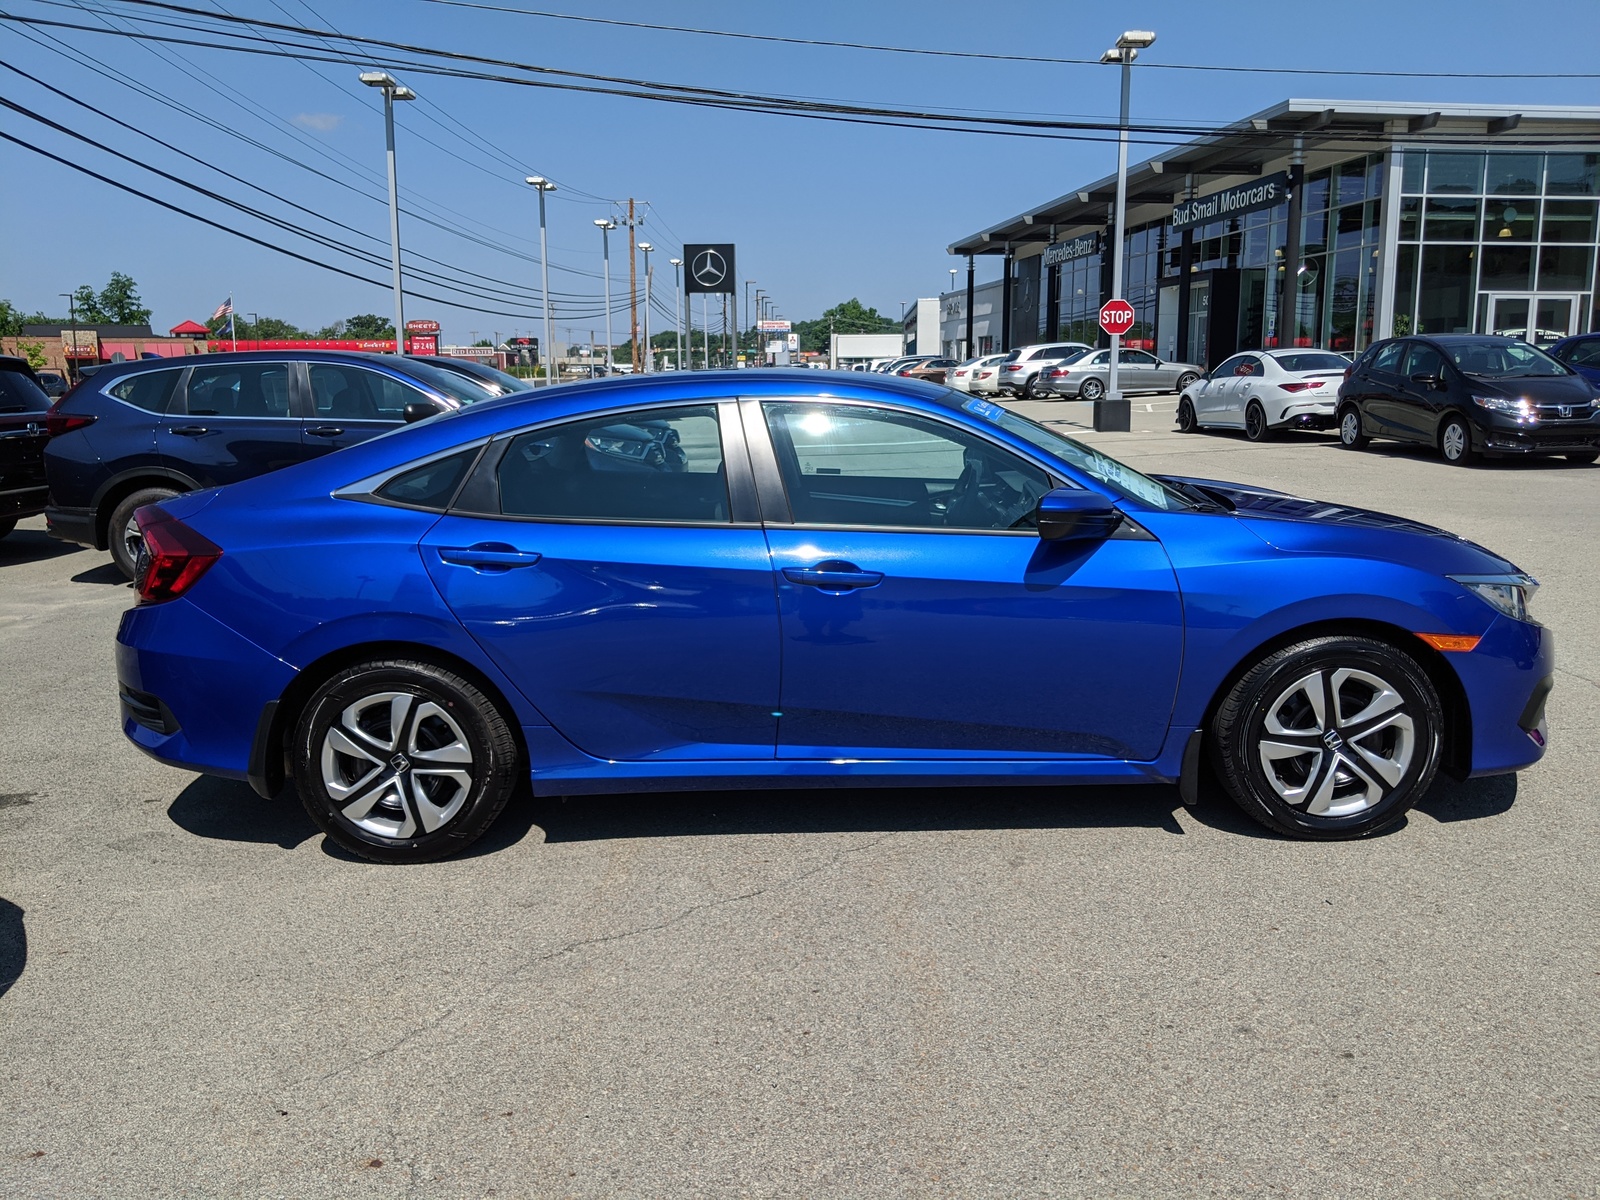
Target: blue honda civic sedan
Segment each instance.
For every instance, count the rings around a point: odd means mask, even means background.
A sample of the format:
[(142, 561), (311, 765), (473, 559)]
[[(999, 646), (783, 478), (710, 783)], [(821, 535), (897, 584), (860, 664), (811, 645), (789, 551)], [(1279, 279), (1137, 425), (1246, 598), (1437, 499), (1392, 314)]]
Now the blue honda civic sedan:
[(121, 621), (117, 659), (125, 734), (161, 762), (248, 782), (269, 798), (291, 777), (311, 816), (333, 841), (372, 860), (419, 861), (454, 853), (484, 833), (524, 778), (541, 795), (743, 787), (1175, 783), (1189, 803), (1206, 754), (1239, 806), (1276, 832), (1315, 839), (1365, 836), (1395, 825), (1442, 768), (1457, 777), (1518, 771), (1544, 754), (1552, 637), (1527, 612), (1536, 583), (1499, 555), (1410, 520), (1235, 484), (1146, 474), (987, 401), (921, 382), (821, 372), (743, 372), (634, 377), (493, 400), (419, 422), (313, 462), (142, 509), (138, 602)]

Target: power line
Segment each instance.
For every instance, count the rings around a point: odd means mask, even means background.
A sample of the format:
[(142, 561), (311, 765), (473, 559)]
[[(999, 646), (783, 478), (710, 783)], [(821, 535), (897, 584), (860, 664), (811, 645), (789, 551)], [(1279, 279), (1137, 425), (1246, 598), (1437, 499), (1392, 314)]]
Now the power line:
[[(534, 10), (470, 0), (420, 0), (424, 3), (511, 15), (606, 26), (821, 48), (845, 49), (914, 56), (1053, 65), (1102, 65), (1099, 58), (1067, 58), (899, 46), (699, 28)], [(1600, 73), (1509, 72), (1493, 73), (1351, 70), (1329, 68), (1253, 67), (1208, 64), (1144, 63), (1140, 68), (1229, 73), (1354, 77), (1466, 79), (1600, 79)]]

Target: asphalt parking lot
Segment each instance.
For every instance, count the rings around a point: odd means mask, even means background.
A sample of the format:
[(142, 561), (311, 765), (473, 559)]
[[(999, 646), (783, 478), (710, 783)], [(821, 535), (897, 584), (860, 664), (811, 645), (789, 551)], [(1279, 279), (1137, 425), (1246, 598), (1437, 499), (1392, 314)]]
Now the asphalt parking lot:
[[(36, 519), (0, 543), (0, 1027), (6, 1100), (0, 1118), (0, 1194), (11, 1196), (494, 1196), (1593, 1195), (1600, 1191), (1600, 872), (1595, 863), (1600, 627), (1593, 617), (1600, 576), (1600, 469), (1549, 461), (1459, 469), (1417, 449), (1340, 450), (1329, 433), (1252, 446), (1240, 436), (1171, 433), (1172, 397), (1134, 401), (1134, 433), (1084, 436), (1138, 468), (1252, 482), (1412, 516), (1451, 528), (1506, 555), (1544, 582), (1534, 610), (1558, 638), (1551, 753), (1524, 776), (1437, 784), (1399, 831), (1364, 843), (1305, 844), (1271, 838), (1210, 787), (1191, 813), (1170, 789), (798, 792), (523, 800), (463, 859), (395, 869), (354, 861), (326, 846), (290, 791), (269, 804), (242, 785), (198, 778), (144, 759), (119, 733), (111, 649), (128, 590), (104, 556), (51, 542)], [(1037, 401), (1018, 409), (1081, 434), (1088, 405)]]

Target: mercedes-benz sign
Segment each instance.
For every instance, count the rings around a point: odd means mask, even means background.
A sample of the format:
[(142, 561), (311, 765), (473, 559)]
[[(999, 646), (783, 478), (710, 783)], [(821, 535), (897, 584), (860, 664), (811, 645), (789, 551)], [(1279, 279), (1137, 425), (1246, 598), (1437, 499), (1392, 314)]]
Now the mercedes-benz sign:
[(684, 248), (685, 274), (685, 293), (734, 294), (736, 277), (734, 246), (731, 242), (714, 244), (686, 244)]

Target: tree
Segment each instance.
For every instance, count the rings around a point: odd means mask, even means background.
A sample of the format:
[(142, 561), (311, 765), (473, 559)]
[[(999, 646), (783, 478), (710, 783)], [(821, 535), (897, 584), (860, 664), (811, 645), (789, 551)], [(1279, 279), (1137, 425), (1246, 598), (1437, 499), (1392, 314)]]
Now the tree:
[(8, 300), (0, 299), (0, 337), (14, 337), (21, 336), (24, 327), (28, 325), (58, 323), (53, 319), (40, 312), (25, 314)]
[(395, 332), (392, 322), (385, 318), (374, 314), (359, 314), (341, 322), (344, 337), (358, 339), (394, 339)]
[[(243, 340), (304, 340), (313, 336), (292, 323), (275, 317), (259, 317), (256, 322), (252, 322), (234, 312), (234, 335)], [(229, 337), (229, 322), (227, 316), (206, 321), (211, 339), (225, 339)]]
[(77, 321), (87, 324), (118, 324), (133, 325), (148, 324), (152, 315), (152, 310), (142, 305), (136, 283), (129, 275), (113, 271), (107, 285), (97, 293), (90, 284), (82, 284), (72, 292), (73, 314)]
[(48, 365), (48, 359), (42, 342), (29, 339), (20, 339), (17, 344), (20, 351), (24, 356), (32, 370), (39, 371), (45, 369)]
[(794, 331), (799, 335), (800, 349), (825, 352), (829, 349), (829, 338), (831, 333), (898, 333), (902, 326), (893, 318), (882, 315), (874, 308), (862, 305), (859, 299), (852, 298), (827, 310), (816, 320), (795, 322)]

